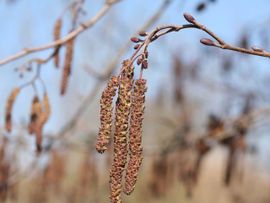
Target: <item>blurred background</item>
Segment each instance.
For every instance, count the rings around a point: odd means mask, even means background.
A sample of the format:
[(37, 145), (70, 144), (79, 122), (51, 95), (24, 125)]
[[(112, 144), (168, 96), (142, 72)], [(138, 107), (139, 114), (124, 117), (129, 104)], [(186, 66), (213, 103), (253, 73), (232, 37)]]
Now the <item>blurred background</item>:
[[(166, 35), (149, 46), (149, 68), (143, 73), (148, 82), (145, 116), (143, 127), (143, 138), (144, 158), (135, 192), (130, 196), (123, 195), (123, 202), (130, 203), (140, 202), (159, 203), (193, 202), (208, 203), (270, 203), (270, 161), (269, 129), (270, 117), (270, 78), (269, 59), (255, 56), (245, 55), (202, 45), (198, 40), (208, 36), (200, 31), (191, 29)], [(42, 66), (40, 74), (48, 92), (52, 113), (43, 130), (43, 152), (37, 155), (35, 151), (35, 138), (27, 133), (32, 99), (35, 93), (31, 87), (24, 88), (16, 99), (12, 113), (13, 117), (13, 132), (8, 134), (4, 129), (6, 103), (11, 91), (16, 87), (23, 85), (32, 79), (35, 74), (36, 65), (30, 72), (24, 72), (19, 68), (35, 57), (46, 58), (52, 50), (41, 51), (0, 66), (0, 127), (1, 133), (0, 160), (0, 201), (12, 203), (59, 202), (93, 202), (98, 203), (109, 202), (109, 170), (112, 159), (112, 149), (101, 155), (95, 151), (95, 143), (99, 128), (99, 99), (110, 75), (119, 72), (123, 60), (131, 56), (134, 48), (129, 39), (143, 29), (149, 31), (159, 25), (170, 24), (186, 24), (182, 14), (188, 12), (228, 43), (247, 48), (255, 46), (270, 50), (269, 31), (270, 17), (269, 12), (270, 4), (268, 0), (247, 1), (243, 0), (136, 0), (123, 0), (111, 6), (108, 12), (90, 28), (77, 37), (75, 41), (71, 75), (66, 94), (60, 95), (61, 67), (56, 70), (52, 60)], [(72, 1), (58, 0), (37, 1), (33, 0), (0, 0), (0, 23), (1, 27), (0, 50), (1, 60), (25, 48), (36, 47), (53, 41), (53, 31), (55, 22)], [(78, 25), (96, 15), (105, 2), (98, 0), (85, 0), (82, 11), (78, 18)], [(63, 16), (62, 37), (70, 31), (72, 14), (67, 11)], [(37, 93), (42, 96), (44, 87), (37, 82)], [(64, 49), (60, 49), (60, 56), (64, 57)], [(59, 64), (63, 65), (62, 58)]]

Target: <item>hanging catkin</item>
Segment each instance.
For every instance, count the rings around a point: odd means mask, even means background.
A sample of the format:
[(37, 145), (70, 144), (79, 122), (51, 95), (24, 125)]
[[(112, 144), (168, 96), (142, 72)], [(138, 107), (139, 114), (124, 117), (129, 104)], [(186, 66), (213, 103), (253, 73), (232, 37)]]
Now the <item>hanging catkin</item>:
[(129, 154), (130, 158), (128, 164), (126, 172), (125, 181), (125, 186), (124, 191), (126, 194), (130, 194), (134, 190), (138, 175), (139, 170), (142, 163), (142, 158), (143, 160), (142, 153), (142, 126), (144, 110), (145, 98), (145, 93), (147, 89), (146, 84), (146, 80), (144, 79), (139, 79), (135, 81), (135, 83), (134, 88), (132, 96), (131, 113), (130, 119), (129, 138)]
[(5, 122), (5, 127), (8, 132), (11, 132), (12, 130), (12, 111), (16, 98), (18, 95), (20, 91), (20, 89), (18, 88), (17, 88), (13, 89), (13, 90), (8, 98), (6, 105)]
[(51, 109), (49, 101), (49, 98), (47, 93), (46, 92), (41, 103), (42, 107), (42, 110), (40, 116), (38, 118), (37, 127), (35, 128), (36, 142), (36, 146), (37, 152), (41, 152), (42, 148), (42, 142), (43, 132), (43, 128), (49, 117), (51, 113)]
[(35, 131), (36, 126), (37, 128), (39, 117), (41, 116), (42, 110), (41, 104), (39, 100), (38, 96), (34, 96), (32, 103), (30, 119), (30, 121), (28, 126), (28, 130), (29, 134), (33, 134)]
[(63, 95), (65, 94), (68, 83), (68, 80), (71, 73), (71, 67), (73, 59), (73, 53), (74, 39), (71, 39), (71, 40), (67, 42), (66, 47), (66, 51), (64, 64), (64, 68), (63, 68), (61, 84), (60, 91), (61, 95)]
[[(54, 35), (54, 41), (55, 41), (59, 40), (61, 36), (62, 20), (59, 18), (56, 22), (54, 28), (53, 37)], [(55, 48), (54, 63), (56, 68), (60, 67), (59, 66), (59, 54), (60, 46), (58, 46)]]
[(130, 66), (129, 61), (124, 61), (123, 66), (124, 71), (121, 75), (121, 78), (119, 82), (119, 87), (118, 98), (116, 102), (116, 109), (115, 130), (113, 142), (114, 146), (114, 154), (112, 167), (110, 171), (110, 189), (111, 193), (110, 198), (112, 203), (121, 203), (122, 179), (123, 174), (126, 165), (128, 152), (127, 141), (128, 128), (130, 111), (131, 101), (131, 93), (133, 81), (132, 77), (134, 68)]
[(51, 112), (51, 106), (50, 108), (49, 98), (47, 93), (45, 93), (42, 103), (43, 107), (43, 109), (42, 113), (40, 117), (40, 125), (43, 126), (44, 126), (44, 125), (47, 121), (50, 116)]
[(118, 85), (118, 79), (116, 76), (112, 76), (114, 77), (111, 77), (106, 88), (103, 92), (100, 101), (100, 127), (96, 145), (96, 149), (99, 153), (103, 153), (107, 148), (110, 138), (112, 128), (113, 116), (113, 99), (116, 93), (116, 92)]

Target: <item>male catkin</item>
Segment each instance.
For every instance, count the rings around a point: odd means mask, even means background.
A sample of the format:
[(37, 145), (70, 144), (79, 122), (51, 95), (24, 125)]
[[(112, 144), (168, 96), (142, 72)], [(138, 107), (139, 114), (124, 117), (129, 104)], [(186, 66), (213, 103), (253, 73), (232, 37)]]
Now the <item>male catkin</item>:
[(20, 89), (18, 88), (17, 88), (13, 89), (13, 90), (8, 98), (6, 105), (5, 122), (5, 127), (8, 132), (11, 132), (12, 130), (12, 111), (14, 104), (15, 101), (20, 91)]
[(66, 47), (66, 51), (64, 64), (64, 68), (63, 68), (61, 84), (60, 91), (61, 95), (64, 95), (66, 93), (66, 89), (68, 84), (68, 80), (71, 73), (71, 69), (73, 58), (73, 53), (74, 39), (71, 39), (71, 40), (67, 42)]
[(128, 152), (127, 140), (129, 120), (131, 101), (131, 94), (133, 82), (133, 73), (134, 67), (125, 61), (123, 64), (123, 68), (124, 70), (121, 76), (119, 83), (119, 87), (118, 98), (116, 102), (116, 111), (115, 128), (115, 132), (113, 141), (114, 147), (114, 155), (112, 167), (110, 171), (110, 187), (111, 193), (110, 197), (112, 203), (121, 203), (122, 179), (123, 174), (126, 165)]
[(117, 89), (118, 85), (118, 79), (116, 76), (112, 76), (114, 77), (111, 77), (106, 88), (103, 92), (100, 101), (100, 127), (98, 136), (96, 144), (96, 150), (100, 153), (102, 153), (107, 150), (107, 147), (109, 143), (111, 134), (113, 118), (113, 99), (116, 94)]
[(46, 92), (45, 95), (44, 95), (42, 103), (43, 109), (42, 113), (40, 117), (40, 121), (39, 121), (41, 126), (43, 126), (48, 120), (50, 116), (51, 112), (51, 108), (48, 95)]
[(143, 160), (142, 153), (142, 127), (144, 110), (145, 106), (144, 107), (145, 101), (145, 93), (147, 89), (146, 84), (146, 80), (144, 79), (139, 79), (135, 81), (135, 83), (134, 88), (132, 96), (131, 113), (130, 119), (129, 138), (129, 155), (130, 157), (128, 165), (126, 172), (125, 181), (125, 186), (124, 191), (126, 194), (130, 194), (134, 190), (138, 175), (139, 170), (142, 163), (142, 158)]

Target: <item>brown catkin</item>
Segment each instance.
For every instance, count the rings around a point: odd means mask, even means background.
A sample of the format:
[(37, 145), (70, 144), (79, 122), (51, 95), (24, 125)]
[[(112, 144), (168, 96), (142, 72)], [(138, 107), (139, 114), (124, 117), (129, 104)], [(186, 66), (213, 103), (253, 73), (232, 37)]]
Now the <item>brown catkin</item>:
[(35, 133), (35, 129), (37, 126), (39, 118), (42, 112), (42, 107), (39, 99), (38, 96), (35, 96), (33, 99), (32, 104), (30, 117), (30, 121), (28, 126), (28, 130), (29, 134), (31, 134)]
[[(54, 41), (58, 40), (59, 38), (60, 40), (61, 35), (62, 21), (63, 20), (59, 18), (56, 22), (54, 27), (54, 31), (53, 33), (54, 37)], [(59, 65), (59, 54), (60, 46), (57, 46), (55, 49), (54, 61), (55, 67), (57, 67), (58, 69)]]
[(12, 130), (12, 111), (14, 103), (20, 91), (20, 89), (18, 88), (17, 88), (13, 89), (13, 90), (8, 98), (6, 105), (5, 123), (5, 127), (8, 132), (11, 132)]
[(142, 149), (143, 151), (142, 144), (142, 127), (144, 110), (145, 106), (144, 107), (145, 101), (145, 93), (147, 89), (146, 84), (146, 80), (144, 79), (139, 79), (135, 81), (135, 83), (134, 88), (132, 96), (131, 113), (130, 119), (129, 138), (129, 154), (130, 158), (128, 164), (126, 172), (125, 181), (125, 185), (124, 192), (129, 195), (134, 190), (138, 175), (139, 170), (142, 163)]
[(110, 79), (107, 86), (103, 92), (100, 101), (100, 127), (98, 136), (96, 144), (96, 150), (100, 153), (102, 153), (107, 150), (108, 144), (109, 144), (112, 127), (113, 115), (113, 99), (116, 93), (116, 92), (118, 85), (118, 77), (114, 76), (110, 78)]
[(110, 171), (110, 186), (111, 196), (110, 194), (111, 203), (121, 203), (122, 179), (123, 174), (126, 165), (128, 152), (127, 141), (128, 128), (130, 111), (131, 101), (131, 92), (133, 83), (133, 79), (132, 79), (134, 67), (129, 65), (128, 61), (124, 61), (123, 66), (123, 71), (121, 75), (121, 78), (119, 82), (119, 87), (118, 98), (116, 102), (116, 109), (115, 128), (115, 132), (113, 141), (114, 147), (114, 154), (112, 167)]
[(39, 116), (38, 117), (37, 124), (35, 129), (36, 141), (36, 146), (37, 152), (41, 152), (42, 148), (42, 133), (44, 125), (47, 121), (51, 113), (51, 109), (49, 101), (49, 98), (47, 93), (46, 92), (41, 103), (41, 112)]
[(39, 121), (41, 126), (42, 126), (47, 122), (49, 117), (50, 117), (51, 112), (51, 108), (48, 95), (49, 94), (45, 93), (42, 103), (43, 107), (43, 109), (42, 113), (40, 117), (40, 121)]
[(64, 65), (62, 76), (62, 78), (60, 90), (61, 95), (63, 95), (65, 94), (68, 83), (68, 79), (71, 73), (71, 67), (73, 59), (73, 53), (74, 39), (71, 39), (71, 40), (67, 42), (66, 47), (66, 51)]

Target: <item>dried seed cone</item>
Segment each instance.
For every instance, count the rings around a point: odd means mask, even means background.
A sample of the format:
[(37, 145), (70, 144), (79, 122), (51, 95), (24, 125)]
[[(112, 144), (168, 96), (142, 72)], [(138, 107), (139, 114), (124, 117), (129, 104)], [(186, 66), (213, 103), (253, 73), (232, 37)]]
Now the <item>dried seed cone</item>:
[(20, 91), (20, 89), (18, 88), (17, 88), (13, 89), (13, 90), (8, 98), (6, 105), (5, 122), (5, 127), (8, 132), (11, 132), (12, 130), (12, 111), (14, 103)]
[[(110, 173), (110, 186), (111, 194), (110, 198), (112, 203), (121, 203), (122, 179), (123, 174), (126, 165), (128, 152), (127, 141), (128, 127), (130, 111), (131, 101), (131, 93), (133, 82), (132, 77), (134, 68), (130, 66), (122, 68), (126, 68), (121, 77), (119, 88), (118, 98), (116, 104), (116, 113), (115, 126), (114, 143), (113, 141), (114, 147), (114, 153), (113, 164)], [(127, 64), (123, 63), (123, 67)], [(126, 73), (132, 73), (131, 75)]]
[(28, 130), (29, 134), (33, 134), (35, 132), (35, 128), (36, 128), (38, 124), (38, 120), (42, 112), (42, 107), (38, 97), (36, 95), (33, 99), (32, 104), (30, 118), (30, 122), (28, 126)]
[(66, 45), (66, 50), (64, 66), (63, 72), (62, 74), (61, 89), (60, 91), (61, 95), (64, 95), (66, 91), (67, 86), (69, 77), (71, 73), (71, 67), (73, 59), (73, 53), (74, 39), (69, 40)]
[(113, 99), (116, 94), (116, 92), (118, 85), (118, 77), (114, 76), (110, 78), (110, 79), (107, 86), (103, 92), (100, 101), (100, 124), (101, 124), (96, 144), (96, 150), (100, 153), (102, 153), (107, 150), (108, 144), (109, 144), (112, 127), (113, 115)]
[(126, 172), (125, 181), (125, 185), (124, 192), (129, 195), (134, 190), (138, 175), (139, 170), (142, 163), (142, 158), (143, 160), (142, 153), (142, 126), (144, 110), (145, 106), (144, 107), (145, 101), (145, 93), (147, 89), (146, 84), (146, 80), (142, 79), (138, 79), (135, 83), (133, 92), (132, 96), (131, 115), (130, 119), (129, 138), (129, 155), (130, 157)]
[[(58, 38), (59, 40), (61, 36), (62, 20), (60, 19), (58, 19), (55, 24), (54, 29), (54, 34), (53, 32), (54, 37), (54, 41), (58, 40)], [(57, 67), (58, 69), (59, 65), (59, 54), (60, 46), (57, 46), (55, 49), (54, 61), (55, 67)]]

